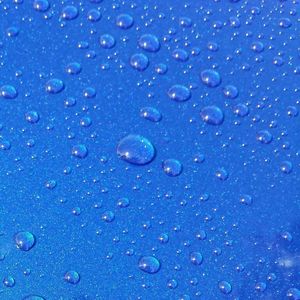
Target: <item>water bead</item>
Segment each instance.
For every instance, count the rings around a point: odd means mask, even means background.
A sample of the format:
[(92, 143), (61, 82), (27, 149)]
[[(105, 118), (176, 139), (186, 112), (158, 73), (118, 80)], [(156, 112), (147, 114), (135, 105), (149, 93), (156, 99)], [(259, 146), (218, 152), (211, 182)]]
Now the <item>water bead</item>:
[(45, 187), (50, 190), (52, 190), (57, 186), (57, 182), (54, 180), (49, 180), (45, 183)]
[(82, 144), (79, 144), (72, 147), (72, 154), (73, 156), (81, 159), (86, 157), (88, 154), (88, 150), (86, 146)]
[(10, 85), (3, 85), (0, 89), (0, 94), (3, 98), (8, 99), (15, 99), (18, 95), (17, 91), (14, 86)]
[(291, 27), (292, 23), (290, 19), (288, 18), (283, 18), (279, 20), (279, 26), (282, 28), (287, 28)]
[(245, 194), (241, 196), (240, 199), (240, 203), (247, 205), (251, 205), (253, 201), (251, 196), (247, 194)]
[(71, 62), (73, 63), (69, 63), (66, 68), (66, 72), (71, 75), (76, 75), (80, 73), (82, 69), (81, 64), (76, 62)]
[(65, 20), (75, 20), (73, 19), (77, 18), (78, 14), (78, 10), (75, 6), (71, 5), (69, 5), (65, 7), (62, 10), (61, 17)]
[(15, 243), (18, 249), (22, 250), (23, 251), (28, 251), (32, 249), (36, 242), (36, 240), (35, 236), (31, 233), (27, 231), (23, 231), (18, 233), (14, 236)]
[(11, 148), (11, 144), (10, 141), (2, 139), (1, 137), (0, 140), (0, 149), (3, 150), (9, 150)]
[(208, 124), (211, 125), (220, 125), (223, 123), (224, 119), (224, 115), (222, 110), (218, 107), (214, 105), (210, 105), (212, 106), (207, 106), (201, 109), (200, 115), (203, 121)]
[(188, 52), (182, 49), (175, 49), (172, 53), (172, 57), (176, 60), (182, 62), (186, 62), (188, 60), (189, 56)]
[(124, 197), (123, 197), (119, 199), (117, 203), (117, 206), (121, 208), (125, 208), (129, 206), (130, 204), (130, 202), (128, 198)]
[(114, 221), (115, 217), (114, 213), (111, 211), (107, 211), (103, 213), (101, 217), (101, 219), (107, 223), (110, 223)]
[(93, 87), (88, 87), (84, 89), (83, 92), (83, 96), (86, 98), (90, 99), (96, 97), (97, 92), (96, 91)]
[(165, 73), (169, 70), (168, 69), (167, 65), (166, 65), (162, 63), (155, 65), (155, 72), (160, 75), (166, 74)]
[(178, 102), (183, 102), (189, 100), (191, 97), (191, 93), (190, 89), (182, 85), (176, 84), (177, 85), (173, 85), (168, 91), (168, 93), (167, 93), (170, 99), (175, 101)]
[(251, 46), (251, 48), (254, 52), (259, 53), (263, 52), (264, 50), (264, 44), (262, 42), (258, 41), (257, 42), (253, 42)]
[(229, 175), (228, 174), (228, 173), (225, 168), (220, 168), (216, 171), (215, 175), (219, 180), (223, 181), (227, 180)]
[(116, 20), (116, 24), (119, 28), (124, 29), (128, 29), (132, 27), (134, 22), (134, 20), (132, 16), (128, 14), (121, 14), (117, 16)]
[(45, 86), (45, 90), (50, 94), (55, 94), (59, 93), (64, 90), (65, 86), (64, 87), (64, 82), (62, 80), (54, 78), (55, 79), (51, 79), (48, 81), (47, 82)]
[(158, 239), (160, 242), (160, 243), (164, 244), (168, 243), (169, 239), (169, 237), (167, 233), (163, 233), (159, 235)]
[(298, 109), (294, 106), (288, 106), (287, 109), (287, 115), (290, 117), (294, 117), (298, 116)]
[(83, 127), (90, 127), (92, 123), (92, 121), (90, 117), (82, 117), (84, 118), (80, 119), (80, 125)]
[(133, 54), (130, 59), (130, 65), (135, 69), (139, 71), (143, 71), (147, 68), (149, 64), (149, 60), (147, 56), (141, 53), (135, 53), (137, 54)]
[(155, 148), (149, 140), (144, 137), (140, 135), (131, 134), (121, 139), (117, 146), (117, 155), (123, 160), (131, 164), (138, 165), (144, 165), (150, 163), (154, 159), (155, 155)]
[(74, 98), (70, 97), (66, 99), (65, 98), (64, 105), (67, 107), (72, 107), (76, 105), (76, 100)]
[(290, 174), (292, 172), (293, 166), (291, 162), (289, 161), (283, 161), (280, 166), (281, 173), (282, 172), (286, 174)]
[(35, 111), (30, 111), (26, 113), (25, 116), (26, 121), (27, 121), (32, 124), (34, 124), (38, 122), (39, 120), (39, 114)]
[(138, 46), (144, 50), (150, 52), (157, 52), (160, 48), (160, 43), (158, 39), (155, 35), (151, 34), (143, 34), (138, 40)]
[(64, 280), (68, 283), (73, 284), (77, 284), (80, 280), (80, 276), (78, 272), (74, 271), (69, 271), (67, 272), (66, 272), (64, 276)]
[(175, 159), (166, 159), (168, 160), (164, 160), (162, 164), (162, 167), (165, 174), (171, 177), (175, 177), (180, 175), (182, 172), (183, 167), (182, 166), (181, 162)]
[(105, 49), (110, 49), (114, 47), (116, 43), (115, 39), (112, 35), (108, 34), (103, 34), (102, 36), (101, 34), (100, 41), (100, 46)]
[(256, 136), (257, 141), (261, 142), (263, 144), (267, 144), (271, 143), (271, 142), (273, 139), (273, 137), (271, 133), (267, 130), (262, 130), (258, 132)]
[(154, 274), (158, 272), (159, 271), (161, 266), (160, 261), (156, 258), (152, 256), (144, 256), (142, 257), (141, 257), (138, 263), (139, 269), (146, 273), (150, 274)]
[(92, 9), (88, 11), (87, 15), (87, 19), (92, 22), (96, 22), (100, 20), (102, 16), (100, 11), (97, 9)]
[(233, 109), (234, 114), (235, 114), (240, 117), (244, 117), (248, 115), (249, 114), (249, 110), (248, 106), (247, 106), (244, 104), (240, 103), (236, 105)]
[(232, 290), (232, 287), (230, 283), (226, 281), (220, 281), (218, 284), (219, 290), (224, 294), (230, 294)]
[(201, 253), (199, 252), (191, 252), (190, 255), (190, 260), (192, 264), (197, 265), (201, 265), (203, 260), (203, 257)]
[(4, 278), (3, 281), (4, 286), (12, 288), (10, 287), (14, 287), (15, 283), (15, 280), (12, 276), (8, 276)]
[(36, 11), (41, 12), (45, 12), (49, 9), (50, 5), (48, 1), (49, 0), (34, 0), (33, 3), (33, 7)]
[(18, 28), (14, 26), (10, 27), (6, 30), (6, 32), (7, 36), (10, 37), (14, 37), (18, 36), (19, 32), (19, 28)]
[(263, 282), (259, 282), (255, 284), (255, 290), (258, 292), (263, 292), (265, 291), (267, 286), (266, 283)]
[(171, 289), (175, 289), (178, 285), (177, 281), (174, 279), (172, 279), (167, 282), (167, 287)]
[(238, 89), (234, 86), (232, 85), (228, 85), (223, 88), (223, 93), (226, 98), (230, 99), (234, 99), (238, 97), (239, 93)]
[(202, 71), (200, 76), (203, 83), (207, 86), (213, 88), (219, 86), (221, 82), (221, 78), (220, 74), (216, 71), (211, 69), (207, 69), (203, 71)]
[(193, 23), (191, 19), (187, 17), (180, 17), (179, 20), (179, 24), (180, 26), (185, 28), (189, 28), (191, 27)]
[(286, 296), (287, 296), (289, 300), (300, 300), (300, 290), (296, 288), (291, 288), (287, 290)]
[(147, 120), (151, 121), (152, 122), (158, 122), (162, 119), (162, 115), (161, 114), (156, 108), (152, 107), (145, 107), (140, 110), (140, 116)]

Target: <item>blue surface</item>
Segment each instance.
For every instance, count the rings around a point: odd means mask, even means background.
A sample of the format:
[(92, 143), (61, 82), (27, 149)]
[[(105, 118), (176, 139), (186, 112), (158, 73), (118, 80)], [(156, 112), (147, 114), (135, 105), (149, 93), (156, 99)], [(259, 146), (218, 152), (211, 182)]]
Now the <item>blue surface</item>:
[[(259, 299), (300, 299), (300, 125), (298, 112), (300, 102), (299, 1), (228, 0), (184, 1), (112, 1), (0, 0), (0, 163), (0, 260), (0, 300), (34, 299), (29, 295), (36, 295), (48, 300), (87, 300), (102, 299), (114, 300)], [(127, 141), (116, 151), (121, 140), (134, 134), (134, 143)]]

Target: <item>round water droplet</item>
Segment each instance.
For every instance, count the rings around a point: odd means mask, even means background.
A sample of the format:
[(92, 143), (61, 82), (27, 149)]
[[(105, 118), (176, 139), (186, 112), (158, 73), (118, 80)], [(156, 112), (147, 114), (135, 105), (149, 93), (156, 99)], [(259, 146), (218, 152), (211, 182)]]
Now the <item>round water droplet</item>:
[(186, 62), (188, 60), (189, 56), (188, 52), (182, 49), (175, 49), (172, 53), (172, 57), (176, 60), (182, 62)]
[(143, 71), (147, 68), (149, 64), (149, 60), (147, 56), (141, 53), (135, 53), (137, 54), (133, 54), (130, 59), (130, 65), (135, 69), (139, 71)]
[(144, 34), (139, 38), (138, 43), (139, 47), (149, 52), (157, 52), (160, 48), (160, 43), (158, 39), (155, 35), (151, 34)]
[(212, 106), (207, 106), (203, 108), (202, 109), (200, 113), (202, 120), (208, 124), (213, 125), (220, 125), (223, 123), (224, 119), (224, 115), (222, 110), (218, 107), (214, 105), (210, 105)]
[(293, 166), (291, 162), (289, 161), (283, 161), (280, 166), (280, 170), (284, 173), (286, 174), (290, 174), (292, 172)]
[(191, 94), (190, 89), (182, 85), (180, 85), (176, 84), (178, 85), (174, 85), (168, 90), (168, 94), (169, 98), (175, 101), (179, 102), (183, 102), (188, 100), (191, 98)]
[(113, 222), (115, 218), (115, 214), (111, 211), (107, 211), (103, 213), (101, 219), (106, 222), (109, 223)]
[(177, 281), (174, 279), (170, 279), (167, 284), (167, 287), (171, 289), (175, 289), (178, 285)]
[(230, 99), (234, 99), (238, 97), (239, 93), (238, 89), (234, 86), (232, 85), (228, 85), (223, 88), (223, 93), (226, 98)]
[(80, 276), (78, 272), (74, 271), (69, 271), (65, 273), (64, 278), (65, 281), (71, 284), (77, 284), (80, 280)]
[(232, 287), (230, 283), (226, 281), (220, 281), (218, 285), (220, 291), (224, 294), (230, 294), (232, 290)]
[(140, 258), (138, 265), (140, 270), (141, 270), (147, 273), (152, 274), (157, 273), (160, 269), (161, 265), (158, 259), (152, 256), (144, 256)]
[(287, 290), (286, 296), (287, 296), (289, 300), (300, 300), (300, 290), (296, 288), (291, 288)]
[(263, 144), (267, 144), (271, 143), (271, 142), (273, 139), (273, 137), (271, 133), (267, 130), (262, 130), (258, 132), (256, 136), (257, 141), (261, 142)]
[(14, 238), (17, 248), (23, 251), (28, 251), (32, 249), (36, 242), (36, 240), (35, 236), (31, 233), (27, 231), (23, 231), (16, 234)]
[(105, 49), (110, 49), (114, 47), (116, 43), (115, 39), (112, 35), (108, 34), (103, 34), (100, 38), (100, 46)]
[(164, 160), (162, 164), (162, 167), (165, 173), (166, 174), (171, 177), (175, 177), (180, 175), (182, 171), (183, 168), (181, 162), (175, 159), (166, 159), (168, 160)]
[(229, 175), (228, 174), (228, 173), (225, 168), (219, 168), (216, 172), (216, 174), (215, 172), (216, 177), (222, 181), (223, 181), (227, 180)]
[(213, 88), (219, 86), (221, 82), (221, 78), (220, 74), (216, 71), (211, 69), (207, 69), (203, 71), (202, 71), (200, 76), (203, 83), (209, 87)]
[(240, 197), (240, 203), (247, 205), (251, 205), (253, 201), (252, 202), (252, 197), (249, 195), (245, 194), (241, 196)]
[(190, 255), (190, 260), (192, 264), (197, 265), (201, 265), (203, 260), (203, 257), (201, 253), (199, 252), (191, 252)]
[(130, 204), (130, 202), (128, 198), (124, 197), (123, 197), (119, 199), (117, 203), (117, 206), (121, 208), (125, 208), (129, 206)]
[(15, 280), (12, 276), (8, 276), (4, 278), (3, 281), (4, 286), (12, 288), (10, 287), (14, 287), (15, 283)]
[(51, 79), (46, 83), (45, 88), (47, 92), (51, 94), (55, 94), (59, 93), (64, 90), (64, 84), (62, 80), (54, 78), (55, 79)]
[(100, 20), (102, 16), (100, 11), (97, 9), (92, 9), (88, 11), (87, 15), (87, 19), (92, 22), (96, 22)]
[(123, 138), (118, 144), (117, 149), (117, 153), (119, 157), (129, 163), (137, 165), (144, 165), (150, 163), (154, 159), (155, 155), (155, 149), (151, 142), (143, 136), (139, 135), (132, 134)]
[(82, 69), (81, 66), (81, 64), (77, 62), (71, 62), (73, 63), (69, 63), (66, 68), (66, 72), (71, 75), (76, 75), (80, 73)]
[(73, 156), (81, 159), (85, 158), (88, 154), (88, 150), (86, 146), (82, 144), (79, 144), (72, 147), (72, 154)]
[(61, 17), (65, 20), (75, 20), (73, 19), (77, 18), (78, 14), (78, 10), (75, 6), (71, 5), (69, 5), (65, 7), (62, 10)]
[(244, 104), (240, 103), (235, 106), (233, 110), (234, 114), (235, 114), (240, 117), (244, 117), (248, 115), (249, 113), (249, 108)]
[(162, 115), (161, 114), (156, 108), (152, 107), (145, 107), (140, 110), (140, 116), (152, 122), (158, 122), (162, 119)]
[(263, 292), (265, 291), (267, 286), (266, 287), (266, 283), (262, 282), (259, 282), (255, 284), (255, 290), (258, 292)]
[(3, 98), (8, 99), (15, 99), (18, 95), (17, 91), (14, 86), (10, 85), (3, 85), (0, 89), (0, 94)]
[(34, 124), (38, 122), (39, 120), (39, 114), (35, 111), (30, 111), (26, 113), (25, 116), (26, 121), (28, 121), (30, 123)]
[(124, 29), (128, 29), (132, 27), (134, 22), (134, 20), (132, 16), (128, 14), (121, 14), (117, 16), (116, 20), (116, 24), (119, 28)]
[(49, 9), (50, 5), (48, 1), (49, 0), (34, 0), (33, 3), (33, 7), (36, 11), (41, 12), (45, 12)]

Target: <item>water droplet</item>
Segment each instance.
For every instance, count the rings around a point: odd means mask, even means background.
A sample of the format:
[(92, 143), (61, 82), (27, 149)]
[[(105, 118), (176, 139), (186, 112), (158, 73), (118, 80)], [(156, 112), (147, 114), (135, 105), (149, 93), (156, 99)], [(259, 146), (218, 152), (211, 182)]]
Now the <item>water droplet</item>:
[(202, 120), (208, 124), (213, 125), (220, 125), (223, 123), (224, 119), (224, 115), (222, 110), (218, 107), (214, 105), (210, 105), (212, 106), (207, 106), (203, 108), (202, 109), (200, 113)]
[(36, 242), (36, 240), (35, 236), (31, 233), (27, 231), (23, 231), (16, 234), (14, 238), (17, 248), (23, 251), (28, 251), (32, 249)]
[(51, 94), (55, 94), (59, 93), (64, 90), (64, 84), (62, 80), (54, 78), (55, 79), (51, 79), (46, 83), (45, 88), (46, 91)]
[(121, 14), (117, 16), (116, 20), (116, 24), (119, 28), (124, 29), (128, 29), (132, 27), (134, 22), (134, 20), (132, 16), (128, 14)]
[(240, 203), (247, 205), (251, 205), (252, 203), (252, 197), (249, 195), (245, 194), (241, 196), (240, 199)]
[(161, 266), (159, 260), (156, 258), (152, 256), (144, 256), (140, 258), (138, 265), (139, 265), (139, 269), (147, 273), (152, 274), (157, 273), (160, 269)]
[(235, 114), (240, 117), (244, 117), (248, 115), (249, 113), (249, 108), (244, 104), (240, 103), (235, 106), (233, 110), (234, 114)]
[(80, 73), (82, 69), (81, 66), (81, 64), (77, 62), (71, 62), (73, 63), (69, 63), (66, 68), (66, 72), (71, 75), (76, 75)]
[(115, 214), (111, 211), (107, 211), (103, 213), (101, 219), (106, 222), (109, 223), (113, 222), (115, 218)]
[(33, 8), (37, 11), (42, 12), (46, 12), (49, 8), (50, 6), (48, 0), (34, 0), (33, 3)]
[(156, 108), (152, 107), (145, 107), (140, 110), (140, 116), (152, 122), (158, 122), (162, 119), (162, 115), (161, 114)]
[(69, 6), (65, 6), (62, 10), (61, 17), (65, 20), (75, 20), (73, 19), (77, 18), (78, 14), (78, 10), (75, 6), (71, 5), (67, 5)]
[(26, 121), (28, 121), (30, 123), (34, 124), (38, 122), (39, 120), (39, 114), (35, 111), (30, 111), (26, 113), (25, 116)]
[(119, 199), (117, 203), (117, 206), (121, 208), (125, 208), (129, 206), (130, 204), (130, 202), (128, 198), (124, 197), (123, 197)]
[(222, 181), (223, 181), (227, 180), (229, 175), (228, 174), (228, 173), (225, 168), (219, 168), (216, 172), (216, 174), (215, 172), (216, 177)]
[(284, 173), (286, 174), (290, 174), (292, 172), (293, 166), (291, 162), (289, 161), (283, 161), (280, 166), (280, 170)]
[(191, 94), (190, 90), (186, 87), (185, 86), (176, 84), (177, 85), (173, 85), (168, 91), (168, 94), (169, 98), (175, 101), (179, 102), (183, 102), (188, 100), (191, 98)]
[(286, 296), (287, 296), (289, 300), (300, 300), (300, 290), (296, 288), (291, 288), (287, 291)]
[(87, 19), (92, 22), (96, 22), (100, 20), (102, 16), (100, 11), (97, 9), (92, 9), (88, 11), (87, 15)]
[(239, 93), (238, 88), (232, 85), (228, 85), (223, 88), (223, 93), (226, 98), (230, 99), (234, 99), (238, 97)]
[(15, 280), (12, 276), (8, 276), (4, 278), (3, 281), (4, 286), (12, 288), (10, 287), (14, 287), (15, 283)]
[(72, 147), (72, 154), (73, 156), (81, 159), (86, 157), (88, 154), (88, 150), (86, 146), (82, 144), (79, 144)]
[(130, 59), (130, 65), (135, 69), (139, 71), (143, 71), (147, 68), (149, 64), (149, 60), (147, 56), (141, 53), (135, 53), (137, 54), (133, 54)]
[(203, 83), (209, 87), (213, 88), (219, 86), (221, 82), (221, 78), (220, 74), (216, 71), (211, 69), (207, 69), (201, 72), (201, 79)]
[(162, 166), (163, 170), (168, 176), (173, 177), (179, 176), (181, 173), (183, 168), (181, 162), (175, 159), (168, 159), (163, 161)]
[(27, 295), (29, 296), (25, 296), (22, 300), (45, 300), (45, 298), (41, 296), (35, 295)]
[(160, 48), (160, 43), (158, 39), (155, 35), (151, 34), (144, 34), (139, 38), (138, 43), (139, 47), (149, 52), (157, 52)]
[(267, 144), (271, 143), (271, 142), (273, 139), (272, 134), (267, 130), (262, 130), (258, 132), (256, 136), (257, 141), (261, 142), (263, 144)]
[(112, 35), (108, 34), (103, 34), (100, 38), (100, 46), (105, 49), (110, 49), (114, 47), (116, 43), (115, 39)]
[(74, 271), (69, 271), (65, 273), (64, 278), (65, 281), (71, 284), (77, 284), (80, 280), (80, 276), (78, 272)]
[(226, 281), (220, 281), (218, 285), (220, 291), (224, 294), (230, 294), (232, 290), (232, 287), (230, 283)]
[(190, 260), (192, 264), (197, 265), (201, 265), (203, 260), (203, 257), (201, 253), (199, 252), (191, 252), (190, 255)]
[(155, 155), (155, 148), (149, 140), (144, 137), (140, 135), (130, 134), (122, 139), (118, 144), (117, 149), (117, 153), (119, 157), (129, 163), (137, 165), (144, 165), (150, 163), (154, 159)]
[(10, 85), (3, 85), (0, 89), (0, 94), (3, 98), (8, 99), (15, 99), (18, 95), (17, 91), (14, 86)]

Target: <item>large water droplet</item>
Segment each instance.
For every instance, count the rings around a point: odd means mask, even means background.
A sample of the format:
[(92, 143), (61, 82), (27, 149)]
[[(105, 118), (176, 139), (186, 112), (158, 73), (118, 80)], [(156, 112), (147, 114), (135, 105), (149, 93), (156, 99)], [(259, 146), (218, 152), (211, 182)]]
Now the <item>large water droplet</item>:
[(23, 231), (16, 234), (14, 238), (17, 248), (23, 251), (28, 251), (32, 249), (36, 242), (35, 236), (31, 233), (27, 231)]
[(147, 273), (152, 274), (157, 273), (160, 269), (160, 263), (158, 259), (152, 256), (144, 256), (140, 258), (138, 265), (139, 265), (139, 269)]

